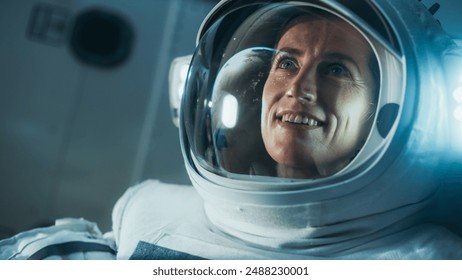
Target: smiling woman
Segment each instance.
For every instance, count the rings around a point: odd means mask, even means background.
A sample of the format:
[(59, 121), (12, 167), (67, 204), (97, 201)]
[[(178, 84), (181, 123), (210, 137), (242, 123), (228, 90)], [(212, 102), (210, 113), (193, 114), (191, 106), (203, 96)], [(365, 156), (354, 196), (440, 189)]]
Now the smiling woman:
[(381, 72), (379, 66), (377, 44), (355, 25), (334, 13), (318, 7), (278, 8), (273, 7), (248, 19), (235, 31), (223, 47), (221, 56), (208, 65), (201, 60), (206, 58), (206, 45), (210, 43), (206, 35), (200, 46), (204, 46), (204, 51), (199, 53), (193, 61), (193, 75), (202, 73), (208, 67), (209, 74), (216, 73), (216, 78), (203, 83), (202, 95), (204, 107), (193, 113), (202, 113), (203, 121), (195, 122), (193, 135), (200, 136), (192, 141), (193, 151), (197, 153), (197, 159), (205, 169), (237, 179), (241, 175), (251, 175), (264, 180), (262, 176), (292, 179), (312, 179), (328, 177), (341, 171), (356, 159), (367, 143), (373, 129), (381, 85)]
[(355, 156), (365, 142), (371, 128), (378, 93), (374, 90), (378, 87), (373, 75), (374, 71), (369, 65), (377, 65), (372, 48), (363, 36), (348, 23), (331, 15), (321, 17), (313, 14), (299, 17), (289, 23), (276, 46), (277, 50), (268, 79), (264, 87), (262, 107), (262, 135), (267, 151), (277, 163), (277, 173), (278, 177), (301, 178), (313, 178), (331, 175), (345, 167)]

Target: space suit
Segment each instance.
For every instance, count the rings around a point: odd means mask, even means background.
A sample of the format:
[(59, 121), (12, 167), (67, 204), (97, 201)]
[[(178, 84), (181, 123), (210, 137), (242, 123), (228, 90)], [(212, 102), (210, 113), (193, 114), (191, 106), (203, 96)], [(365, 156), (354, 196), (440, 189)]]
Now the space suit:
[[(425, 7), (417, 1), (382, 0), (372, 1), (251, 1), (230, 0), (220, 2), (204, 21), (198, 35), (197, 49), (191, 60), (180, 109), (180, 139), (186, 167), (193, 187), (167, 184), (154, 180), (149, 180), (128, 189), (114, 207), (112, 232), (103, 235), (85, 220), (69, 220), (61, 226), (81, 225), (66, 238), (81, 234), (83, 243), (99, 243), (94, 248), (99, 255), (88, 255), (92, 247), (67, 251), (69, 257), (133, 259), (462, 259), (462, 239), (454, 229), (460, 229), (457, 216), (434, 206), (445, 184), (460, 185), (460, 150), (457, 135), (460, 124), (453, 113), (458, 110), (453, 90), (462, 85), (449, 69), (460, 56), (460, 48), (448, 37)], [(2, 258), (27, 258), (38, 255), (27, 249), (37, 244), (38, 235), (54, 242), (58, 227), (0, 242)], [(65, 256), (55, 251), (41, 257)], [(88, 254), (75, 255), (80, 249)]]

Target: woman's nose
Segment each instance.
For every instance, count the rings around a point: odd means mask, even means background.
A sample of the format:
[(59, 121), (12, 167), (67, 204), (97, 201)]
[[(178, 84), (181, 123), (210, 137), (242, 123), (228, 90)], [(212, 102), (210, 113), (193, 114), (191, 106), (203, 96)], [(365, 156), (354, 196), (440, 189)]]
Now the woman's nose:
[(292, 97), (300, 99), (302, 101), (312, 102), (316, 102), (317, 98), (317, 94), (316, 77), (315, 71), (311, 71), (311, 68), (306, 71), (300, 71), (296, 77), (295, 76), (286, 93), (287, 97)]

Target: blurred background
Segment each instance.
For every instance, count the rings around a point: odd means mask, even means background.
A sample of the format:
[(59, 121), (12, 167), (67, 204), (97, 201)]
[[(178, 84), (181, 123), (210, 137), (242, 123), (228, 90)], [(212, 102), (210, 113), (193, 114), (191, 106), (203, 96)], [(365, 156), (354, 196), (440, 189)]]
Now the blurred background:
[(168, 98), (168, 73), (171, 60), (175, 57), (190, 54), (194, 51), (197, 31), (203, 19), (217, 1), (194, 0), (0, 0), (0, 238), (28, 229), (52, 223), (59, 217), (82, 217), (97, 222), (102, 231), (110, 230), (112, 206), (128, 187), (149, 177), (172, 183), (188, 184), (178, 140), (178, 129), (173, 125)]
[[(193, 53), (197, 31), (204, 17), (218, 1), (198, 0), (0, 0), (0, 239), (31, 228), (53, 224), (55, 219), (65, 217), (81, 217), (96, 222), (103, 232), (111, 230), (111, 212), (114, 204), (129, 186), (150, 178), (177, 184), (189, 184), (180, 149), (177, 129), (172, 122), (168, 94), (168, 76), (170, 63), (176, 57)], [(462, 40), (462, 0), (440, 0), (441, 7), (435, 15), (449, 34)], [(435, 1), (421, 1), (429, 8)]]

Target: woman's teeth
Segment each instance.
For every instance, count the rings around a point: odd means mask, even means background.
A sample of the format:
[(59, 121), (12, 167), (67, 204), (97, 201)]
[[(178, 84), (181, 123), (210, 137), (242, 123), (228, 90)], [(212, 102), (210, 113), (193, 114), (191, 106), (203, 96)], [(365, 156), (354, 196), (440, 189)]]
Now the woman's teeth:
[(290, 114), (284, 114), (282, 117), (282, 121), (297, 124), (302, 124), (312, 126), (320, 126), (320, 122), (319, 122), (316, 120), (315, 119), (300, 115), (292, 114), (288, 113)]

